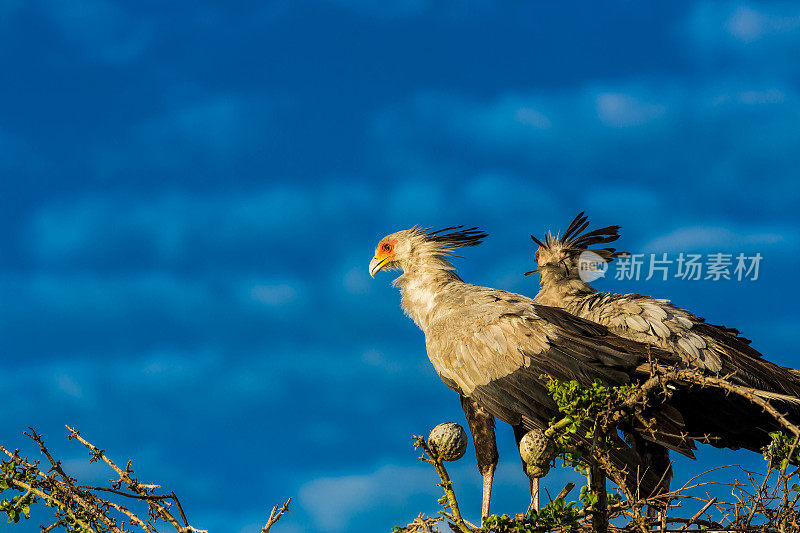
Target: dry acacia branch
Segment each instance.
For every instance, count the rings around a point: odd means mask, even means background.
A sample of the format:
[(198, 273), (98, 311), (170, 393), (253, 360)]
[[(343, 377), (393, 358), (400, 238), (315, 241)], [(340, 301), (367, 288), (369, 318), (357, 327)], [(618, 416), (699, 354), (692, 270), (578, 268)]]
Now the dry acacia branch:
[(132, 475), (129, 462), (125, 470), (120, 469), (103, 451), (87, 441), (73, 428), (66, 426), (70, 434), (69, 439), (75, 438), (80, 442), (88, 449), (93, 460), (102, 460), (118, 474), (119, 478), (118, 482), (124, 483), (131, 492), (142, 499), (147, 501), (151, 512), (166, 522), (170, 523), (178, 532), (183, 533), (197, 532), (202, 531), (190, 526), (187, 522), (180, 524), (174, 516), (169, 512), (167, 505), (163, 504), (161, 498), (157, 499), (151, 499), (147, 488), (143, 487)]
[(425, 517), (423, 513), (420, 513), (414, 520), (404, 527), (395, 529), (395, 533), (435, 533), (434, 526), (441, 522), (443, 520), (438, 517)]
[[(68, 426), (69, 440), (76, 439), (90, 452), (90, 462), (103, 461), (117, 474), (118, 479), (111, 482), (111, 487), (81, 485), (64, 470), (60, 461), (54, 458), (45, 444), (43, 437), (32, 428), (22, 434), (34, 441), (51, 466), (46, 472), (39, 468), (39, 462), (31, 462), (19, 454), (18, 449), (12, 452), (0, 445), (0, 451), (9, 458), (3, 462), (0, 474), (1, 490), (6, 486), (23, 494), (9, 499), (8, 513), (20, 512), (24, 506), (27, 517), (28, 506), (38, 498), (54, 508), (58, 520), (40, 529), (46, 533), (60, 527), (71, 531), (78, 527), (81, 531), (99, 533), (128, 533), (125, 521), (147, 533), (157, 533), (156, 521), (161, 521), (180, 533), (208, 533), (189, 524), (180, 502), (175, 493), (155, 494), (160, 485), (140, 483), (135, 477), (130, 460), (123, 470), (101, 450), (79, 435), (77, 430)], [(140, 517), (131, 509), (105, 497), (113, 496), (147, 504), (148, 515)], [(288, 510), (291, 499), (281, 506), (274, 507), (267, 523), (261, 531), (268, 533), (270, 529)], [(174, 516), (172, 509), (177, 509), (180, 519)]]
[(289, 505), (292, 499), (293, 498), (289, 498), (279, 509), (276, 504), (272, 509), (269, 517), (267, 522), (262, 529), (262, 533), (268, 533), (273, 525), (278, 522), (284, 513), (289, 512)]

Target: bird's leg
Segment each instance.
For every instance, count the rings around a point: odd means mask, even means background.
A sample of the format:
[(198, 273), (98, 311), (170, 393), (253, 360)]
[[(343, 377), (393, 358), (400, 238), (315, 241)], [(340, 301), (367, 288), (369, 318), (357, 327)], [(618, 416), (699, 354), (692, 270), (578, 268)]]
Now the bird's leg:
[[(539, 500), (540, 478), (532, 476), (528, 472), (528, 466), (524, 459), (521, 459), (522, 461), (523, 470), (529, 479), (530, 493), (530, 504), (528, 510), (539, 510)], [(526, 429), (521, 425), (513, 426), (515, 438), (518, 447), (519, 449), (520, 442), (526, 433)]]
[(482, 523), (489, 514), (491, 496), (493, 479), (496, 467), (496, 465), (494, 464), (489, 466), (486, 472), (483, 473), (483, 490), (482, 495), (481, 518)]
[[(660, 445), (648, 441), (638, 434), (633, 434), (631, 439), (634, 449), (639, 453), (646, 468), (652, 472), (660, 478), (660, 482), (652, 496), (662, 494), (669, 491), (673, 472), (668, 449)], [(666, 509), (660, 505), (654, 506), (648, 505), (646, 516), (650, 520), (655, 519), (659, 523), (663, 524), (666, 519)]]
[(540, 482), (540, 478), (529, 476), (530, 486), (530, 491), (531, 499), (528, 511), (533, 510), (539, 511), (540, 506), (539, 498)]
[(483, 486), (481, 516), (482, 522), (489, 514), (493, 479), (499, 457), (496, 444), (494, 417), (470, 398), (461, 395), (461, 402), (473, 439), (478, 467), (483, 479)]

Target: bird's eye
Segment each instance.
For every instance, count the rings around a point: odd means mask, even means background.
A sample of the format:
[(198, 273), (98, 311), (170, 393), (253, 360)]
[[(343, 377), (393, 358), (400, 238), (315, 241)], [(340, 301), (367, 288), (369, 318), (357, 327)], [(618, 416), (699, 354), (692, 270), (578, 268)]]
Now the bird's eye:
[(392, 248), (391, 244), (387, 243), (384, 243), (381, 247), (382, 251), (389, 252), (393, 249)]
[(538, 263), (540, 256), (539, 250), (538, 249), (535, 253), (535, 259)]

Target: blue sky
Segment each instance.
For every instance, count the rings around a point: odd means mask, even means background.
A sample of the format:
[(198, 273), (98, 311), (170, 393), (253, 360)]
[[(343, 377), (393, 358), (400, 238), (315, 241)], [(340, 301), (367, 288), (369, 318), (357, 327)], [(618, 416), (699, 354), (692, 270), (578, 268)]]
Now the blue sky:
[[(800, 247), (797, 207), (800, 195), (800, 7), (779, 2), (631, 2), (523, 3), (331, 0), (327, 2), (116, 2), (109, 0), (2, 0), (0, 4), (0, 57), (5, 75), (0, 87), (0, 239), (0, 352), (4, 362), (0, 441), (12, 447), (25, 443), (20, 431), (32, 424), (85, 480), (104, 481), (108, 474), (84, 465), (83, 452), (64, 439), (63, 423), (73, 425), (119, 460), (133, 457), (141, 478), (175, 489), (196, 525), (216, 531), (257, 532), (271, 506), (293, 495), (293, 512), (275, 531), (385, 531), (437, 506), (433, 473), (416, 462), (409, 438), (447, 420), (464, 421), (456, 397), (439, 381), (425, 355), (422, 335), (402, 313), (388, 274), (370, 281), (366, 268), (378, 238), (409, 225), (480, 225), (491, 234), (485, 245), (468, 250), (458, 267), (466, 280), (534, 295), (537, 279), (523, 277), (534, 252), (528, 234), (562, 228), (582, 209), (598, 224), (623, 224), (622, 248), (644, 252), (759, 252), (765, 257), (755, 282), (600, 281), (603, 289), (667, 297), (714, 322), (740, 328), (768, 358), (800, 367), (795, 341), (799, 316), (790, 285)], [(509, 427), (500, 427), (501, 461), (494, 510), (511, 513), (522, 509), (528, 496)], [(479, 513), (480, 485), (472, 457), (453, 465), (456, 487), (472, 519)], [(699, 463), (678, 462), (679, 477), (709, 465), (740, 461), (758, 467), (758, 455), (701, 450)], [(557, 492), (569, 474), (556, 472), (547, 485)]]

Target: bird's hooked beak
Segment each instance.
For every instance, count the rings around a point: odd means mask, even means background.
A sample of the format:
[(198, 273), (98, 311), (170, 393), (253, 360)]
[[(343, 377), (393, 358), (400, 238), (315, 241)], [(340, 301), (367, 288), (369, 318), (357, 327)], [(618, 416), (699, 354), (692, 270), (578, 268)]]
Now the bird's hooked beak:
[(369, 272), (371, 277), (374, 278), (375, 274), (388, 265), (391, 265), (395, 258), (395, 248), (397, 244), (397, 240), (392, 238), (384, 238), (375, 250), (374, 256), (369, 265)]
[(562, 266), (564, 270), (568, 275), (569, 271), (569, 267), (563, 258), (557, 262), (550, 262), (539, 266), (539, 268), (524, 273), (524, 276), (528, 276), (535, 273), (539, 273), (553, 269), (560, 270)]
[(380, 257), (376, 256), (370, 261), (369, 268), (369, 273), (372, 278), (374, 278), (375, 274), (381, 270), (385, 264), (389, 262), (390, 258), (389, 256)]

